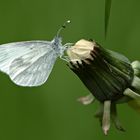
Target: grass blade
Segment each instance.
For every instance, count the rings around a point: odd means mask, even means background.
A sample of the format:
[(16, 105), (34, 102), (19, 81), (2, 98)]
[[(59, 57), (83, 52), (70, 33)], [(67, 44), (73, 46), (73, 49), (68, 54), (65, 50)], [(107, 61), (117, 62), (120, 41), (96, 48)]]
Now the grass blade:
[(105, 22), (105, 39), (107, 35), (107, 33), (108, 27), (110, 15), (111, 8), (111, 4), (112, 0), (105, 0), (105, 20), (104, 18)]

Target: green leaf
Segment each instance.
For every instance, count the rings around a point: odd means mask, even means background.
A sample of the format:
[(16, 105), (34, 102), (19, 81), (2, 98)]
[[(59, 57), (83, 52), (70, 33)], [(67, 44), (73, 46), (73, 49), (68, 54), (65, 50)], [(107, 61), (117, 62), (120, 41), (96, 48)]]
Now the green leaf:
[(105, 0), (105, 20), (104, 18), (105, 22), (105, 39), (107, 35), (107, 33), (108, 27), (110, 15), (111, 8), (111, 4), (112, 0)]

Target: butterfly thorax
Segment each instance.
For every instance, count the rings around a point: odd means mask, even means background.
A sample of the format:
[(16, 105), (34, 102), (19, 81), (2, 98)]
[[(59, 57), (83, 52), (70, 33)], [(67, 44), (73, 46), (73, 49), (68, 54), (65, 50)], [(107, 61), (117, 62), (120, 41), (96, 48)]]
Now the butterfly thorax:
[(58, 56), (62, 56), (64, 52), (65, 49), (64, 48), (62, 44), (62, 39), (63, 38), (59, 37), (56, 36), (52, 41), (52, 46)]

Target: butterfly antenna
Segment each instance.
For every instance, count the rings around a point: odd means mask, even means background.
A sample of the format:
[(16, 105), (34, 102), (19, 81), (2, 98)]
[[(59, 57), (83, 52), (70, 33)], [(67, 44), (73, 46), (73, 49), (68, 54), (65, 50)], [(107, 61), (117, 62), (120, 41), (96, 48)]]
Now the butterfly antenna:
[(59, 37), (60, 32), (64, 29), (65, 29), (68, 24), (72, 22), (69, 20), (67, 20), (60, 28), (57, 32), (57, 37)]

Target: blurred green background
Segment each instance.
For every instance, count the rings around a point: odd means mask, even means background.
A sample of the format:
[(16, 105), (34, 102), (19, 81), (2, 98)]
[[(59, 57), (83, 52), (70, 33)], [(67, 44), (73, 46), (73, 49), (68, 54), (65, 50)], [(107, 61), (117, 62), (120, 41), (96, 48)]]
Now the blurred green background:
[[(97, 103), (88, 106), (84, 106), (77, 102), (77, 98), (88, 94), (89, 92), (75, 74), (71, 72), (64, 61), (58, 60), (46, 84), (35, 88), (27, 88), (19, 87), (12, 83), (6, 74), (0, 73), (0, 139), (3, 140), (100, 140), (104, 139), (113, 140), (123, 140), (125, 139), (130, 140), (140, 137), (139, 128), (140, 130), (140, 115), (127, 106), (127, 104), (119, 105), (119, 116), (123, 124), (126, 129), (126, 133), (119, 132), (112, 126), (108, 136), (104, 136), (97, 119), (93, 117), (97, 107)], [(16, 41), (31, 40), (51, 40), (56, 34), (56, 32), (63, 22), (70, 19), (72, 23), (68, 27), (62, 34), (63, 39), (63, 43), (70, 42), (75, 42), (82, 38), (88, 39), (92, 38), (105, 47), (119, 52), (124, 54), (132, 61), (136, 59), (140, 60), (140, 15), (139, 0), (112, 0), (112, 5), (110, 18), (107, 37), (105, 41), (104, 32), (104, 11), (105, 4), (104, 0), (88, 0), (84, 1), (78, 0), (72, 0), (68, 1), (64, 0), (0, 0), (0, 44)]]

